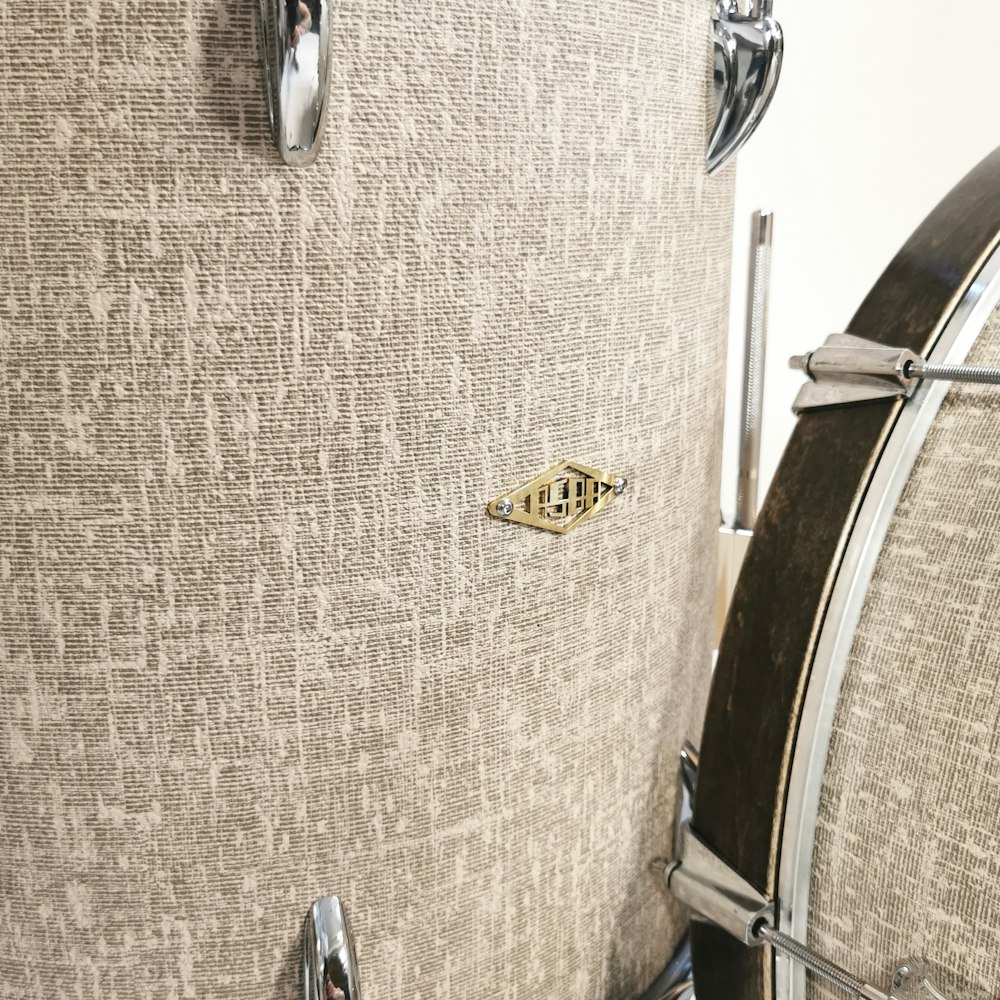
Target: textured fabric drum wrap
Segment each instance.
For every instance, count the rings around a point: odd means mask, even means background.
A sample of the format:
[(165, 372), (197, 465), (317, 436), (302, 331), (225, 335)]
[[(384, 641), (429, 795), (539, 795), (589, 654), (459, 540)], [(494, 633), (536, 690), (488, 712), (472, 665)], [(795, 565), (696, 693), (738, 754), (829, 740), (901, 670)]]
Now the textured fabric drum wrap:
[[(811, 889), (810, 940), (821, 951), (884, 988), (895, 962), (922, 954), (982, 996), (1000, 996), (1000, 447), (1000, 391), (990, 386), (954, 385), (947, 394), (904, 490), (879, 559), (847, 666), (823, 783)], [(970, 354), (970, 362), (995, 363), (1000, 359), (1000, 312), (994, 314)], [(816, 982), (811, 992), (832, 998), (840, 994)]]
[[(682, 923), (645, 870), (650, 857), (669, 851), (678, 743), (699, 731), (708, 680), (732, 175), (708, 181), (702, 163), (710, 90), (709, 5), (702, 2), (372, 3), (336, 4), (332, 93), (325, 147), (313, 167), (289, 171), (270, 146), (252, 5), (91, 2), (63, 10), (0, 9), (5, 70), (0, 99), (0, 988), (3, 998), (265, 998), (297, 996), (300, 923), (314, 898), (339, 893), (354, 928), (365, 1000), (630, 998), (661, 969)], [(629, 491), (576, 533), (564, 537), (490, 520), (484, 505), (565, 456), (629, 478)]]

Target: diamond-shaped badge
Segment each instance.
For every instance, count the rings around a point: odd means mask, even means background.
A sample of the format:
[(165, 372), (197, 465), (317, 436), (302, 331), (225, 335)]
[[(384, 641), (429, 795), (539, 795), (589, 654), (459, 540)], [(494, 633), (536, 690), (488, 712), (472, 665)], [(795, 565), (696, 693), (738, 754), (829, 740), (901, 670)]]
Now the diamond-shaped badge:
[(487, 508), (489, 514), (496, 518), (559, 533), (566, 533), (592, 517), (625, 491), (628, 482), (623, 477), (604, 473), (578, 462), (560, 461), (528, 483), (491, 501)]

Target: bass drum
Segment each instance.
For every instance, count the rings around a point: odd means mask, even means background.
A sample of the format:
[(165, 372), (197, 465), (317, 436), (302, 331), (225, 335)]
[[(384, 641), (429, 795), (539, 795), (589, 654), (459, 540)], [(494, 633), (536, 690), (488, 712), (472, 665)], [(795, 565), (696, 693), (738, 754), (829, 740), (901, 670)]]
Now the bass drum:
[[(779, 929), (884, 991), (896, 966), (919, 955), (962, 995), (1000, 995), (1000, 529), (1000, 386), (924, 381), (907, 402), (898, 399), (803, 413), (765, 504), (728, 619), (705, 726), (693, 823), (705, 841), (779, 907)], [(1000, 153), (994, 153), (959, 184), (910, 240), (864, 302), (849, 332), (914, 351), (938, 363), (1000, 363)], [(698, 1000), (737, 996), (782, 999), (844, 995), (765, 948), (747, 949), (701, 923), (692, 932)]]
[[(676, 745), (698, 727), (707, 695), (732, 206), (732, 174), (708, 180), (703, 159), (712, 85), (711, 10), (703, 1), (485, 4), (479, 0), (335, 5), (325, 145), (313, 165), (286, 168), (271, 143), (254, 4), (190, 5), (96, 0), (55, 12), (0, 11), (5, 67), (0, 120), (0, 996), (261, 1000), (301, 995), (301, 925), (314, 900), (336, 895), (349, 918), (365, 1000), (633, 998), (659, 974), (683, 928), (680, 912), (648, 878), (647, 860), (670, 849)], [(578, 507), (624, 478), (628, 487), (570, 536), (488, 516), (487, 506), (564, 459), (576, 470), (549, 478)]]

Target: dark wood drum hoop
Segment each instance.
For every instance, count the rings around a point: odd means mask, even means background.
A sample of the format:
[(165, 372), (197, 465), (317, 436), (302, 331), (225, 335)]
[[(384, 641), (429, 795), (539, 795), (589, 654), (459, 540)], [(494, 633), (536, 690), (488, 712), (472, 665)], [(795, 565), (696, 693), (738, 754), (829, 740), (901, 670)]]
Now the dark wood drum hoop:
[[(770, 899), (777, 897), (782, 830), (793, 754), (819, 636), (846, 545), (886, 441), (904, 405), (897, 399), (805, 413), (799, 418), (763, 506), (729, 610), (706, 713), (692, 825), (706, 844)], [(848, 329), (852, 334), (926, 355), (1000, 243), (1000, 148), (971, 171), (929, 215), (889, 265), (857, 311)], [(771, 949), (747, 947), (713, 925), (694, 921), (691, 930), (692, 955), (698, 1000), (774, 1000), (774, 970)], [(829, 331), (817, 331), (817, 342)]]

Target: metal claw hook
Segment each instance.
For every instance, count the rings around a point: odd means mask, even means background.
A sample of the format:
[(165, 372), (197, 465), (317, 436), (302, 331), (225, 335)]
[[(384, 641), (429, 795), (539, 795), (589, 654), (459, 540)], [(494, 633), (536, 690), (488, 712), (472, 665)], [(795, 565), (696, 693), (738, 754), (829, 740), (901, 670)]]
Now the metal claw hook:
[(303, 1000), (360, 1000), (357, 965), (353, 942), (343, 907), (338, 897), (332, 896), (316, 900), (310, 908), (303, 927), (302, 973)]
[(771, 16), (771, 0), (754, 0), (748, 15), (740, 14), (736, 0), (719, 0), (713, 22), (714, 56), (714, 83), (717, 115), (708, 143), (706, 162), (708, 173), (713, 175), (748, 140), (766, 113), (779, 79), (783, 50), (783, 37), (780, 25)]
[(261, 0), (260, 8), (264, 70), (273, 140), (283, 159), (289, 165), (304, 165), (313, 161), (319, 150), (324, 129), (330, 74), (331, 53), (330, 0)]

